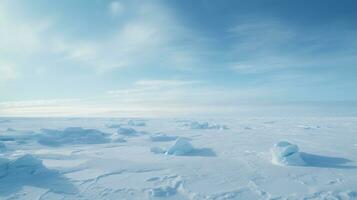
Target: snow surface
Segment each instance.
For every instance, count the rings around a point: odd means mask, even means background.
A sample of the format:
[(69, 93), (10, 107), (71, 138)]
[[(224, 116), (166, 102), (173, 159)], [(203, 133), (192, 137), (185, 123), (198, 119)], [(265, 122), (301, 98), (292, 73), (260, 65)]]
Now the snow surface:
[[(72, 200), (93, 200), (104, 199), (108, 200), (127, 199), (141, 200), (150, 199), (203, 200), (254, 199), (357, 199), (357, 118), (339, 118), (252, 118), (220, 119), (139, 119), (145, 122), (145, 126), (128, 125), (130, 119), (110, 118), (0, 118), (0, 199), (51, 200), (59, 199)], [(197, 129), (181, 125), (204, 120), (209, 124)], [(206, 128), (224, 123), (229, 129)], [(120, 125), (113, 128), (108, 125)]]

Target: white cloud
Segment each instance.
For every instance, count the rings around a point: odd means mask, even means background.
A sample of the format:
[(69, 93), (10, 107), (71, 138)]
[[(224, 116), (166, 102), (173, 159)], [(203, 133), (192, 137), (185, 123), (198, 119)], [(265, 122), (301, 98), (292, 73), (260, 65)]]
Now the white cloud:
[[(92, 69), (97, 72), (108, 72), (113, 69), (127, 67), (168, 67), (180, 70), (188, 70), (200, 67), (204, 61), (200, 52), (205, 51), (200, 47), (203, 36), (187, 28), (164, 6), (160, 4), (152, 2), (142, 2), (134, 5), (131, 1), (127, 2), (112, 1), (109, 5), (110, 13), (125, 15), (125, 21), (118, 18), (113, 19), (118, 21), (104, 37), (90, 38), (77, 38), (67, 35), (71, 27), (68, 27), (67, 32), (59, 28), (57, 21), (61, 18), (39, 18), (23, 17), (18, 14), (22, 11), (11, 12), (10, 6), (4, 3), (0, 3), (0, 60), (6, 55), (20, 68), (31, 67), (36, 59), (36, 65), (49, 68), (60, 65), (65, 64), (75, 65)], [(44, 72), (49, 72), (52, 70), (41, 70)], [(125, 13), (122, 12), (125, 6)]]
[(109, 10), (112, 15), (118, 15), (122, 13), (124, 8), (123, 9), (123, 5), (118, 1), (114, 1), (110, 3), (109, 6)]
[(78, 40), (72, 41), (63, 39), (56, 42), (56, 47), (57, 51), (64, 55), (65, 60), (71, 60), (75, 62), (79, 62), (86, 66), (91, 67), (100, 72), (104, 72), (109, 71), (115, 68), (139, 66), (141, 67), (159, 65), (179, 69), (188, 69), (194, 67), (199, 67), (199, 63), (203, 60), (197, 52), (199, 52), (200, 44), (194, 41), (199, 41), (198, 37), (197, 34), (186, 28), (169, 12), (167, 12), (166, 7), (142, 2), (130, 10), (130, 15), (116, 27), (113, 27), (113, 33), (105, 38), (100, 38), (96, 40)]
[(0, 81), (2, 80), (6, 81), (7, 80), (16, 79), (19, 75), (14, 65), (6, 64), (0, 64)]
[[(334, 30), (329, 29), (324, 31), (318, 30), (313, 30), (306, 31), (292, 25), (283, 22), (273, 18), (258, 19), (253, 17), (239, 19), (237, 25), (227, 30), (233, 41), (231, 50), (227, 52), (232, 60), (228, 65), (238, 73), (245, 74), (258, 74), (270, 72), (275, 72), (279, 73), (279, 71), (312, 67), (327, 67), (335, 65), (339, 63), (353, 63), (355, 53), (348, 49), (334, 49), (331, 55), (331, 46), (335, 45), (338, 46), (345, 43), (355, 46), (354, 41), (355, 30), (344, 31), (344, 33)], [(345, 37), (341, 37), (342, 33)]]
[(47, 41), (45, 36), (52, 24), (51, 20), (47, 19), (42, 19), (34, 20), (22, 17), (13, 12), (11, 12), (7, 9), (7, 5), (4, 3), (0, 4), (0, 53), (5, 54), (15, 54), (18, 56), (29, 56), (42, 50), (44, 50)]

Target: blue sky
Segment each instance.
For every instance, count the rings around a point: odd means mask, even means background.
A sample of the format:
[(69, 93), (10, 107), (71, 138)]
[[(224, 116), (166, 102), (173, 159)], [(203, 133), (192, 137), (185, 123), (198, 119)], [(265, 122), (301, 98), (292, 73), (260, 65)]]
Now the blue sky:
[(64, 0), (60, 1), (40, 0), (0, 0), (0, 116), (139, 116), (186, 115), (190, 113), (233, 113), (253, 105), (272, 105), (301, 104), (305, 102), (353, 102), (357, 100), (357, 2), (353, 0), (335, 1), (331, 0), (299, 1), (271, 0), (255, 0), (243, 1), (235, 0), (213, 1), (206, 0), (188, 1), (154, 1)]

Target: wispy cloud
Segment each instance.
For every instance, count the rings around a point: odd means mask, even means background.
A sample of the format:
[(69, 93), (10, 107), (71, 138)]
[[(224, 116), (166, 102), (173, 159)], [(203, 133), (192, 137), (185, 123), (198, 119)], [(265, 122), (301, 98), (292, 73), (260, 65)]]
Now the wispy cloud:
[(124, 8), (122, 4), (123, 3), (121, 3), (118, 1), (112, 1), (109, 5), (109, 11), (112, 15), (116, 16), (121, 14), (123, 12)]
[(0, 62), (0, 83), (2, 79), (4, 81), (14, 79), (18, 77), (19, 75), (14, 65), (8, 64), (1, 64)]
[[(109, 71), (116, 68), (139, 66), (144, 67), (158, 65), (171, 68), (182, 69), (193, 68), (197, 66), (201, 59), (194, 50), (196, 48), (201, 48), (199, 43), (192, 41), (199, 41), (199, 36), (191, 30), (184, 27), (164, 6), (145, 3), (141, 3), (133, 9), (129, 10), (130, 16), (126, 16), (128, 19), (112, 29), (116, 30), (108, 37), (93, 41), (89, 40), (75, 41), (68, 40), (57, 41), (57, 50), (61, 50), (61, 53), (65, 55), (66, 60), (78, 61), (84, 65), (92, 67), (100, 72)], [(117, 2), (112, 2), (109, 7), (122, 7), (122, 4), (117, 4)]]
[(357, 47), (355, 38), (353, 35), (357, 33), (357, 30), (346, 30), (342, 33), (336, 30), (328, 30), (324, 31), (320, 29), (314, 30), (302, 30), (295, 26), (273, 18), (242, 18), (237, 25), (228, 29), (228, 33), (234, 40), (230, 54), (234, 61), (229, 64), (237, 73), (248, 74), (259, 74), (273, 71), (279, 73), (279, 71), (321, 67), (328, 68), (331, 66), (337, 67), (338, 63), (345, 63), (345, 65), (351, 65), (351, 60), (355, 60), (355, 52), (349, 48), (339, 48), (348, 44)]

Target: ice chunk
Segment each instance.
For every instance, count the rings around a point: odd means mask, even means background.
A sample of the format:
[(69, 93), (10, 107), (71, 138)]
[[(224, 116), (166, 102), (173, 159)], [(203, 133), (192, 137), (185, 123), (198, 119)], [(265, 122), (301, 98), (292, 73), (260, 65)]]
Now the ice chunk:
[(50, 146), (58, 146), (68, 144), (96, 144), (105, 143), (110, 141), (107, 134), (95, 129), (84, 129), (80, 127), (70, 127), (63, 130), (49, 129), (42, 129), (42, 131), (43, 135), (40, 135), (38, 141), (40, 144)]
[(134, 136), (138, 135), (138, 133), (135, 129), (131, 128), (127, 128), (121, 127), (119, 129), (118, 127), (117, 133), (121, 135), (130, 136)]
[(194, 149), (193, 147), (187, 139), (179, 137), (174, 143), (166, 152), (167, 155), (185, 155), (193, 151)]
[(128, 125), (133, 126), (146, 126), (146, 123), (144, 121), (140, 120), (129, 120), (128, 123)]
[(292, 144), (286, 141), (281, 141), (274, 145), (275, 146), (271, 149), (272, 155), (272, 161), (274, 164), (283, 165), (303, 165), (304, 163), (300, 155), (298, 146), (294, 144)]

